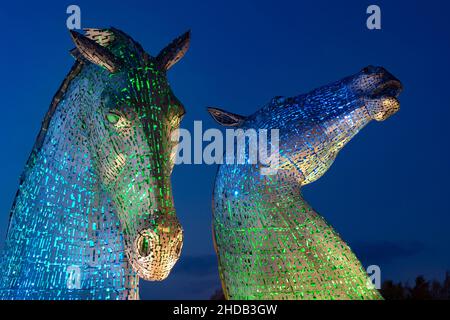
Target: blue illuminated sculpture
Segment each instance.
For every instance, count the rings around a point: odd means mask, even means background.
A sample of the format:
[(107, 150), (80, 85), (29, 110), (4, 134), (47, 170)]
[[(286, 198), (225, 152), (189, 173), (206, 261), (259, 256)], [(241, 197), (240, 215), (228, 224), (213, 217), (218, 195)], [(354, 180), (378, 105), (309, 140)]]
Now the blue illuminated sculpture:
[[(372, 285), (356, 256), (338, 234), (304, 199), (301, 193), (301, 187), (320, 178), (332, 164), (340, 150), (365, 126), (372, 120), (383, 121), (399, 110), (398, 96), (402, 89), (401, 83), (382, 67), (369, 66), (356, 74), (303, 95), (290, 98), (277, 97), (257, 112), (247, 117), (212, 108), (208, 109), (215, 120), (225, 126), (241, 129), (244, 133), (249, 130), (279, 129), (277, 142), (272, 135), (268, 145), (277, 145), (278, 160), (263, 164), (223, 164), (218, 168), (213, 197), (213, 229), (220, 274), (225, 295), (229, 299), (381, 299), (380, 294)], [(248, 161), (251, 143), (247, 142), (245, 156)]]
[(166, 278), (179, 257), (183, 241), (182, 229), (177, 219), (173, 202), (170, 179), (174, 158), (170, 136), (178, 127), (185, 111), (182, 105), (172, 92), (167, 81), (166, 73), (185, 53), (189, 45), (189, 32), (176, 39), (155, 57), (148, 55), (139, 44), (117, 29), (87, 29), (85, 36), (72, 30), (71, 34), (76, 47), (72, 52), (76, 62), (54, 97), (20, 181), (20, 186), (13, 204), (5, 248), (1, 260), (0, 299), (139, 299), (138, 285), (139, 279), (162, 280)]

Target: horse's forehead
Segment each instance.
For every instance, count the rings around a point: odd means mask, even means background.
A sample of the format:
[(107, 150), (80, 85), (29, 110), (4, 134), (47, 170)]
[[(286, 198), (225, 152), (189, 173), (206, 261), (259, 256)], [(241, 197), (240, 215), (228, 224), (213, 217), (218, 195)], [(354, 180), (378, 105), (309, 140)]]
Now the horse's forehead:
[[(129, 66), (126, 70), (122, 70), (121, 75), (112, 76), (109, 82), (111, 86), (107, 94), (116, 105), (120, 104), (124, 108), (135, 112), (143, 121), (177, 123), (177, 119), (182, 117), (185, 113), (183, 105), (173, 93), (167, 80), (166, 73), (160, 69), (152, 57), (148, 56), (149, 60), (133, 66)], [(117, 76), (121, 79), (115, 78)]]

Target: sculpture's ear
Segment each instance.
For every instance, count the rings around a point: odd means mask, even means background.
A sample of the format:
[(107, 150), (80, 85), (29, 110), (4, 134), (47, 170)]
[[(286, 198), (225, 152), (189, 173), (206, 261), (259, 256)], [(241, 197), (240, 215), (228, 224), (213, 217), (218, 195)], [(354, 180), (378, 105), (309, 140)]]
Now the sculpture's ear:
[(228, 112), (217, 108), (208, 107), (207, 109), (210, 114), (216, 122), (223, 126), (232, 127), (238, 127), (242, 125), (242, 124), (246, 119), (246, 117)]
[(190, 41), (190, 30), (185, 33), (174, 40), (167, 46), (163, 49), (160, 52), (156, 58), (159, 64), (164, 70), (168, 70), (176, 63), (182, 58), (187, 51), (189, 47)]
[(87, 60), (95, 64), (103, 67), (113, 73), (118, 71), (120, 69), (121, 63), (119, 59), (111, 52), (106, 48), (99, 44), (95, 41), (73, 30), (70, 30), (71, 37), (76, 47), (77, 48), (71, 52), (77, 58), (82, 57)]

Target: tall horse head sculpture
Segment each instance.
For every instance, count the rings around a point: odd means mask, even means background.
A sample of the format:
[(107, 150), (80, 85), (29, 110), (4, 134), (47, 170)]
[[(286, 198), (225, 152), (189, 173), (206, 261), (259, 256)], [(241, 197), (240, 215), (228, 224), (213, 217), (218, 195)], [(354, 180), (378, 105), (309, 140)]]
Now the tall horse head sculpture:
[(6, 299), (137, 299), (139, 277), (148, 280), (164, 280), (180, 256), (183, 240), (182, 229), (175, 212), (170, 178), (174, 162), (173, 144), (170, 139), (172, 132), (178, 128), (185, 111), (183, 106), (173, 93), (166, 78), (166, 72), (187, 52), (190, 37), (188, 32), (176, 39), (154, 58), (146, 53), (141, 46), (122, 31), (111, 29), (86, 29), (85, 35), (71, 30), (71, 35), (76, 47), (71, 52), (77, 61), (54, 97), (20, 181), (20, 186), (13, 204), (7, 238), (1, 266), (0, 297)]
[(301, 193), (301, 187), (318, 179), (328, 170), (340, 150), (365, 126), (372, 120), (383, 121), (399, 110), (398, 96), (402, 89), (401, 83), (384, 68), (369, 66), (356, 74), (303, 95), (290, 98), (277, 97), (257, 112), (247, 117), (234, 114), (215, 108), (208, 109), (214, 119), (222, 125), (244, 129), (279, 129), (279, 141), (267, 140), (271, 144), (278, 144), (279, 160), (268, 164), (275, 174), (263, 176), (261, 164), (222, 164), (218, 169), (213, 197), (213, 221), (215, 245), (219, 264), (219, 271), (226, 297), (230, 299), (381, 299), (380, 295), (370, 282), (358, 259), (338, 234), (304, 199)]

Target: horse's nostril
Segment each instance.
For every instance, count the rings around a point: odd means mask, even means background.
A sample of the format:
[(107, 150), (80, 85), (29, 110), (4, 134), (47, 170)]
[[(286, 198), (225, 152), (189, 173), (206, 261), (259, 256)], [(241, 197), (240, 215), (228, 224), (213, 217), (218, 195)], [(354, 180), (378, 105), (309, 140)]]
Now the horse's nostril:
[(373, 74), (380, 73), (384, 73), (385, 71), (386, 70), (382, 67), (378, 67), (370, 65), (361, 70), (361, 72), (368, 75)]
[(144, 257), (148, 256), (151, 252), (149, 241), (146, 237), (141, 237), (138, 242), (138, 251), (140, 255)]
[(180, 255), (183, 244), (183, 243), (182, 239), (180, 242), (179, 240), (175, 249), (175, 253), (178, 257)]
[(146, 257), (152, 254), (154, 243), (157, 239), (157, 236), (152, 231), (146, 230), (146, 231), (139, 235), (135, 243), (136, 244), (136, 248), (138, 252), (141, 257)]

